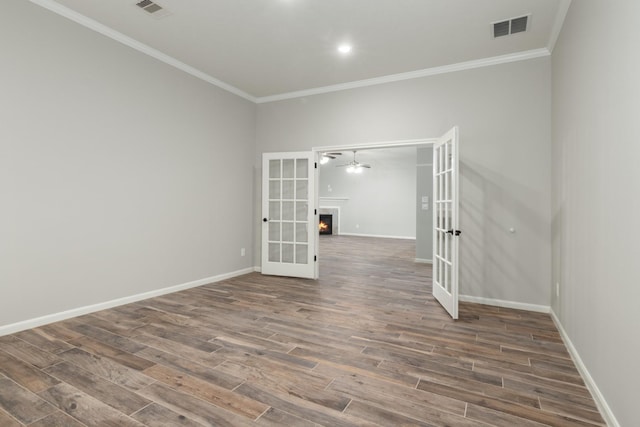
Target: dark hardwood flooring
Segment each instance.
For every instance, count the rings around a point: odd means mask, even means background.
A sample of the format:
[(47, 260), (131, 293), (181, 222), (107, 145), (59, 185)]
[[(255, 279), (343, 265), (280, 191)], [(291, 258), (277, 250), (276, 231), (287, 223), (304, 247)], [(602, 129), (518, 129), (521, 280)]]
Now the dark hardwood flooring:
[(0, 426), (318, 426), (400, 426), (591, 426), (604, 424), (549, 315), (473, 304), (461, 304), (459, 321), (453, 321), (431, 297), (430, 266), (413, 262), (414, 242), (403, 240), (323, 236), (321, 242), (321, 277), (319, 281), (263, 276), (256, 273), (79, 317), (0, 338)]

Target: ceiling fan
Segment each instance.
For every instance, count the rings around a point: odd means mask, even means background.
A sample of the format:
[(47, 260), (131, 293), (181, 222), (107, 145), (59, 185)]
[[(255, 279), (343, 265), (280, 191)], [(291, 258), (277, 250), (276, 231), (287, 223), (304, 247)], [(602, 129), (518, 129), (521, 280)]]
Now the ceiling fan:
[(325, 152), (321, 154), (320, 164), (325, 164), (329, 162), (329, 160), (335, 159), (343, 153), (340, 152)]
[(353, 160), (347, 163), (342, 165), (338, 165), (338, 167), (347, 167), (346, 171), (349, 173), (362, 173), (363, 169), (366, 168), (371, 168), (371, 165), (358, 162), (356, 159), (356, 150), (353, 150)]

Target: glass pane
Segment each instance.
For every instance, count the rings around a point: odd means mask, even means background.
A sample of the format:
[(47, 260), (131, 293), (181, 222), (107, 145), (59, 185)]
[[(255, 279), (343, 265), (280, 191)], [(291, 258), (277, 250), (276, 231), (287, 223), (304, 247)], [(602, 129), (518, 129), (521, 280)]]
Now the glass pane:
[(306, 223), (296, 223), (296, 242), (307, 242), (308, 240), (308, 224)]
[(289, 221), (293, 221), (294, 219), (294, 202), (282, 202), (282, 220)]
[(272, 201), (270, 202), (269, 203), (269, 220), (275, 221), (279, 221), (281, 218), (280, 206), (280, 202), (276, 201)]
[(443, 182), (442, 189), (441, 197), (443, 200), (447, 200), (447, 195), (448, 177), (448, 173), (444, 173), (442, 176), (442, 184)]
[(447, 274), (448, 270), (448, 266), (447, 264), (443, 262), (443, 266), (442, 283), (441, 283), (444, 289), (448, 292), (449, 292), (448, 285)]
[(294, 261), (294, 245), (292, 244), (282, 244), (282, 262), (285, 263), (293, 263)]
[(308, 262), (308, 246), (305, 244), (298, 244), (295, 246), (296, 252), (296, 264), (307, 264)]
[(269, 240), (272, 241), (280, 241), (280, 223), (278, 222), (270, 222), (269, 225)]
[(441, 255), (444, 260), (449, 260), (449, 249), (451, 241), (451, 238), (449, 234), (444, 234), (444, 245), (443, 252)]
[(283, 162), (283, 178), (294, 178), (294, 159), (284, 159)]
[(306, 200), (308, 197), (308, 180), (304, 179), (306, 180), (296, 180), (296, 199), (299, 200)]
[(294, 240), (294, 223), (282, 223), (282, 241), (285, 242), (293, 242)]
[(444, 175), (441, 175), (439, 181), (439, 200), (445, 200), (444, 189)]
[(292, 180), (283, 180), (282, 183), (282, 199), (289, 199), (293, 200), (294, 198), (294, 190), (295, 182)]
[(269, 163), (269, 177), (272, 178), (280, 178), (280, 160), (270, 160)]
[(270, 262), (280, 262), (280, 244), (278, 243), (269, 243), (269, 254), (268, 258)]
[(443, 203), (444, 213), (444, 229), (447, 230), (451, 230), (451, 212), (449, 212), (449, 209), (451, 205), (449, 202), (445, 202), (447, 203)]
[(296, 178), (308, 178), (308, 160), (306, 159), (297, 159), (296, 162)]
[(304, 202), (296, 202), (296, 219), (294, 219), (298, 222), (303, 221), (307, 221), (308, 205), (308, 203)]
[(272, 200), (276, 200), (280, 199), (281, 195), (280, 190), (280, 183), (279, 179), (274, 181), (269, 181), (269, 199)]

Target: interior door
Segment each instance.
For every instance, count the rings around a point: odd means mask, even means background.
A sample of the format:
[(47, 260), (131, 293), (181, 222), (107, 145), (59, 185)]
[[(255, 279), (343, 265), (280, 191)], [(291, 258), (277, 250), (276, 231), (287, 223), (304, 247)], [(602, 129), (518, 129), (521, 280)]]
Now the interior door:
[(263, 274), (308, 278), (317, 278), (316, 259), (316, 243), (318, 230), (317, 219), (314, 208), (316, 184), (315, 156), (313, 152), (292, 152), (288, 153), (263, 153), (262, 182), (262, 260), (261, 270)]
[(454, 319), (458, 319), (458, 243), (461, 232), (458, 228), (458, 190), (459, 180), (458, 157), (458, 130), (455, 126), (435, 143), (433, 149), (433, 203), (433, 295)]

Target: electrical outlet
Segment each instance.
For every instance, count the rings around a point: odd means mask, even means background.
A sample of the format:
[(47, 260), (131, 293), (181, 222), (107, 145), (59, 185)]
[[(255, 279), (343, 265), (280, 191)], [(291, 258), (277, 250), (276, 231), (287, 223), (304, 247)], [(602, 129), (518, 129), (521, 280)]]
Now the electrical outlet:
[(246, 254), (245, 248), (241, 248), (240, 255), (244, 257)]

